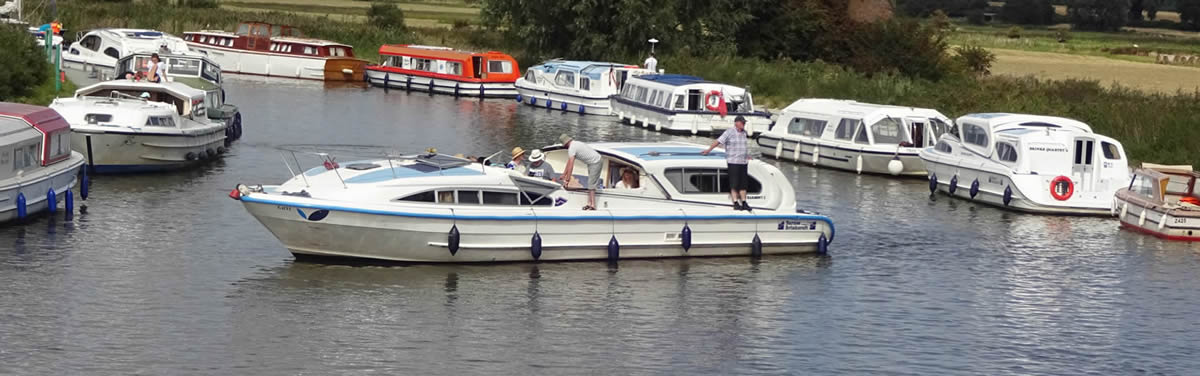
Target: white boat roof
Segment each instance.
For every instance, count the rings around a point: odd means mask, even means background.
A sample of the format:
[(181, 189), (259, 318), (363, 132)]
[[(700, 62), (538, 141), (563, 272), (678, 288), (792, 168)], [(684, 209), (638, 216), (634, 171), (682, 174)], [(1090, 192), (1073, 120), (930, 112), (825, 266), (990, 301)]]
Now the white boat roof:
[(706, 155), (699, 154), (708, 147), (704, 145), (684, 142), (646, 142), (642, 143), (587, 143), (597, 151), (638, 163), (644, 168), (651, 169), (671, 167), (726, 167), (724, 149), (717, 149)]
[[(311, 38), (304, 38), (279, 36), (269, 38), (273, 42), (279, 42), (305, 44), (316, 46), (339, 46), (353, 48), (350, 45), (327, 40)], [(220, 30), (198, 30), (200, 31), (186, 32), (192, 34), (198, 34), (215, 35), (225, 37), (238, 38), (242, 36), (230, 31)]]
[(1008, 130), (1025, 129), (1061, 128), (1088, 133), (1094, 133), (1090, 126), (1085, 123), (1075, 120), (1061, 117), (1007, 113), (977, 113), (960, 116), (955, 122), (976, 124), (991, 129), (996, 132)]
[[(747, 91), (743, 88), (732, 85), (717, 82), (709, 81), (699, 77), (679, 74), (648, 74), (631, 77), (626, 83), (633, 83), (638, 80), (669, 87), (702, 88), (705, 90), (718, 90), (722, 91), (727, 95), (735, 96), (744, 94)], [(639, 83), (642, 87), (647, 85)]]
[(849, 100), (807, 98), (795, 101), (784, 109), (783, 113), (796, 112), (818, 114), (834, 114), (846, 118), (855, 118), (860, 119), (867, 123), (875, 123), (880, 119), (889, 117), (898, 118), (912, 117), (935, 118), (950, 124), (950, 119), (940, 112), (934, 109), (865, 103)]
[(554, 59), (529, 68), (551, 74), (560, 71), (566, 71), (577, 72), (587, 76), (591, 79), (595, 80), (599, 79), (602, 74), (607, 73), (610, 69), (633, 70), (639, 70), (648, 73), (652, 72), (635, 65), (611, 62), (582, 61)]
[(94, 93), (98, 90), (103, 90), (108, 89), (154, 91), (164, 90), (174, 96), (181, 98), (204, 98), (205, 92), (182, 83), (176, 82), (154, 83), (143, 81), (135, 81), (123, 80), (111, 80), (98, 83), (81, 88), (76, 91), (76, 97), (87, 93)]

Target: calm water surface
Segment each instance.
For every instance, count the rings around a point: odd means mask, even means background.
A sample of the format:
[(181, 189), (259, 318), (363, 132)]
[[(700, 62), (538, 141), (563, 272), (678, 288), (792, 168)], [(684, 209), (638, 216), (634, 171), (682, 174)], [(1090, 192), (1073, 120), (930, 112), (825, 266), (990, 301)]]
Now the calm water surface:
[(87, 213), (70, 222), (43, 218), (25, 226), (0, 228), (0, 374), (992, 374), (1195, 374), (1200, 367), (1200, 245), (1167, 242), (1119, 230), (1114, 219), (1019, 215), (943, 197), (929, 200), (926, 182), (894, 180), (778, 163), (795, 186), (801, 206), (832, 216), (840, 230), (828, 257), (623, 261), (615, 268), (602, 263), (515, 264), (484, 266), (345, 266), (296, 263), (283, 246), (226, 194), (237, 183), (279, 183), (290, 176), (273, 147), (293, 143), (377, 144), (415, 152), (435, 145), (442, 151), (484, 154), (522, 144), (526, 149), (554, 142), (559, 133), (572, 132), (581, 140), (634, 141), (685, 140), (618, 124), (607, 118), (549, 112), (506, 101), (474, 101), (307, 82), (234, 77), (227, 88), (232, 102), (241, 106), (247, 126), (245, 136), (222, 161), (191, 172), (96, 178)]

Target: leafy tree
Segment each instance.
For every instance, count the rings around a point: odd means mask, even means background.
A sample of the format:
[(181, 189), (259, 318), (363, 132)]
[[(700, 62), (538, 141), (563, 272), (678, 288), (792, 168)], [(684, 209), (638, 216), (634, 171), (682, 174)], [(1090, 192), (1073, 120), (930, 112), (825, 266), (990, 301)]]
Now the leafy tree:
[(1069, 0), (1067, 4), (1069, 17), (1074, 28), (1086, 30), (1107, 31), (1117, 31), (1127, 23), (1130, 4), (1130, 0)]
[(897, 8), (907, 15), (917, 17), (926, 17), (936, 10), (941, 10), (952, 16), (966, 16), (971, 11), (981, 11), (989, 6), (988, 0), (896, 0)]
[(1129, 17), (1129, 21), (1139, 21), (1143, 20), (1143, 12), (1145, 9), (1145, 0), (1130, 0)]
[(0, 54), (0, 73), (0, 100), (10, 100), (29, 95), (35, 87), (41, 84), (49, 78), (51, 69), (44, 52), (35, 46), (35, 42), (32, 36), (22, 28), (5, 24), (0, 24), (0, 51), (6, 51)]
[(1053, 23), (1055, 11), (1049, 0), (1007, 0), (1001, 11), (1001, 17), (1010, 23), (1045, 25)]
[(370, 24), (383, 28), (393, 28), (403, 30), (405, 29), (405, 18), (403, 10), (398, 7), (395, 3), (389, 2), (373, 2), (367, 12), (367, 17)]
[(1200, 0), (1177, 0), (1177, 9), (1180, 14), (1181, 22), (1188, 28), (1194, 30), (1200, 30)]

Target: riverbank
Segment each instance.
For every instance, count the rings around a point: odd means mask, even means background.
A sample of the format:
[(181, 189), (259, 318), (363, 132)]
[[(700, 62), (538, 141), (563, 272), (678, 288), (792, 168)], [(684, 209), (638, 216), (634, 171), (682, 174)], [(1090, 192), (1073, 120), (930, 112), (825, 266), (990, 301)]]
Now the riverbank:
[[(68, 97), (72, 96), (78, 87), (69, 80), (64, 80), (59, 90), (55, 89), (55, 81), (61, 79), (61, 76), (51, 71), (48, 75), (47, 79), (33, 89), (29, 95), (23, 97), (15, 98), (12, 102), (32, 104), (47, 106), (57, 97)], [(53, 71), (53, 66), (49, 69)]]

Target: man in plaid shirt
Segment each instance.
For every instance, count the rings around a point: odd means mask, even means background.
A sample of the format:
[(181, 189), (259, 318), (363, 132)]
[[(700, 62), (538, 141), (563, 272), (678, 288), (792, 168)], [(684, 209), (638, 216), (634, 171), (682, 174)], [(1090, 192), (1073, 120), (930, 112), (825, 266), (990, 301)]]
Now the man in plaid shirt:
[(752, 210), (746, 201), (747, 197), (747, 186), (749, 180), (747, 166), (750, 157), (747, 149), (748, 137), (745, 127), (746, 119), (739, 115), (734, 119), (734, 127), (727, 130), (707, 149), (700, 153), (706, 155), (719, 145), (724, 146), (730, 186), (730, 193), (734, 209), (748, 211)]

